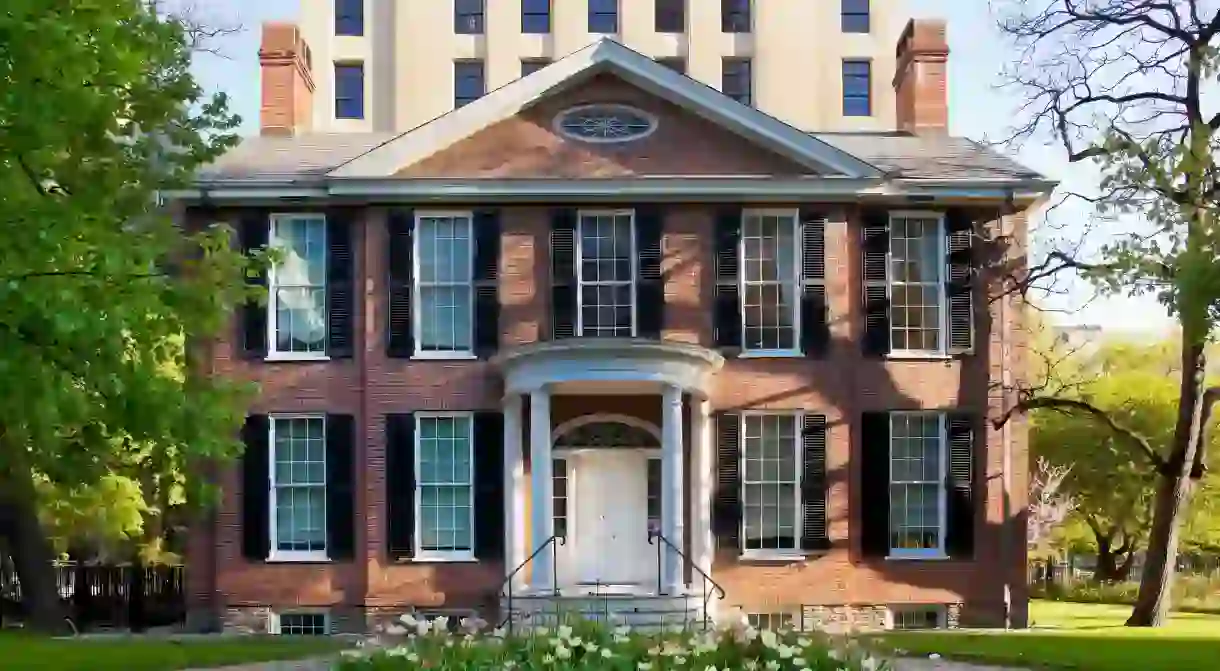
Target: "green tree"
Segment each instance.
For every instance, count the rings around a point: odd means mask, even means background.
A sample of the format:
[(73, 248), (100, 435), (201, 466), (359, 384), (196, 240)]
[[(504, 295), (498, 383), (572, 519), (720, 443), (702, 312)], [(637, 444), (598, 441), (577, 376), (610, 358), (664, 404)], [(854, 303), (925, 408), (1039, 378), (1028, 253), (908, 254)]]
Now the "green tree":
[(1075, 195), (1095, 204), (1103, 217), (1138, 212), (1148, 229), (1125, 232), (1115, 228), (1095, 259), (1081, 257), (1079, 245), (1053, 251), (1016, 282), (1020, 291), (1063, 270), (1080, 272), (1110, 293), (1147, 293), (1155, 295), (1181, 325), (1173, 438), (1162, 452), (1082, 399), (1025, 394), (1017, 408), (1055, 407), (1091, 415), (1119, 435), (1115, 438), (1154, 468), (1157, 478), (1148, 546), (1137, 603), (1127, 625), (1158, 626), (1167, 618), (1184, 511), (1206, 470), (1203, 430), (1217, 394), (1205, 387), (1206, 349), (1220, 315), (1220, 264), (1215, 263), (1220, 236), (1216, 216), (1220, 173), (1214, 157), (1220, 146), (1220, 114), (1206, 110), (1201, 91), (1216, 80), (1220, 40), (1220, 10), (1195, 0), (1011, 0), (999, 25), (1016, 46), (1009, 82), (1021, 89), (1023, 104), (1014, 139), (1044, 137), (1063, 148), (1070, 162), (1095, 166), (1101, 174), (1098, 191)]
[[(227, 324), (234, 305), (250, 297), (240, 277), (252, 269), (243, 256), (230, 250), (229, 229), (204, 222), (181, 228), (159, 203), (159, 194), (187, 183), (194, 170), (232, 146), (237, 118), (229, 113), (224, 96), (206, 97), (190, 74), (191, 41), (182, 21), (166, 17), (141, 0), (6, 0), (0, 19), (0, 321), (0, 463), (0, 539), (12, 555), (35, 626), (51, 630), (63, 627), (49, 561), (53, 549), (37, 515), (38, 487), (102, 486), (108, 476), (125, 473), (135, 465), (155, 477), (192, 472), (194, 461), (231, 458), (241, 449), (236, 437), (247, 398), (245, 387), (208, 375), (201, 346)], [(207, 483), (191, 478), (181, 483), (186, 500), (199, 500)]]
[[(1057, 466), (1071, 469), (1062, 486), (1077, 504), (1072, 516), (1077, 531), (1087, 531), (1090, 547), (1097, 555), (1096, 579), (1105, 582), (1127, 580), (1136, 554), (1146, 549), (1158, 472), (1149, 461), (1133, 453), (1122, 437), (1094, 418), (1056, 408), (1034, 410), (1031, 417), (1031, 452)], [(1119, 342), (1102, 343), (1094, 352), (1072, 351), (1057, 364), (1056, 373), (1065, 376), (1063, 398), (1078, 399), (1105, 413), (1111, 420), (1144, 437), (1153, 449), (1164, 453), (1172, 443), (1178, 393), (1174, 380), (1178, 359), (1171, 343), (1138, 344)], [(1215, 476), (1209, 475), (1183, 515), (1185, 543), (1206, 543), (1216, 504)], [(1220, 454), (1220, 443), (1213, 435), (1207, 445), (1213, 454)]]

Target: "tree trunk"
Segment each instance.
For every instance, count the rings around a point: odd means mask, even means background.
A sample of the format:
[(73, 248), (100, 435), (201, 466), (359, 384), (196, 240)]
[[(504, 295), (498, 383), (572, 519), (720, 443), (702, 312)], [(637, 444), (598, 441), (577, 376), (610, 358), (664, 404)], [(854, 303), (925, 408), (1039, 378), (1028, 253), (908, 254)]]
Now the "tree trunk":
[(35, 493), (31, 473), (10, 471), (0, 473), (0, 493), (4, 493), (0, 505), (0, 533), (6, 537), (11, 556), (21, 589), (22, 602), (27, 614), (27, 625), (36, 631), (55, 634), (71, 633), (58, 592), (52, 547), (44, 534), (37, 516)]
[(1125, 625), (1135, 627), (1151, 627), (1163, 625), (1167, 619), (1179, 542), (1180, 520), (1188, 502), (1192, 482), (1189, 477), (1203, 431), (1205, 357), (1201, 338), (1193, 338), (1193, 329), (1183, 327), (1182, 367), (1179, 409), (1172, 450), (1165, 470), (1158, 478), (1151, 531), (1136, 605)]

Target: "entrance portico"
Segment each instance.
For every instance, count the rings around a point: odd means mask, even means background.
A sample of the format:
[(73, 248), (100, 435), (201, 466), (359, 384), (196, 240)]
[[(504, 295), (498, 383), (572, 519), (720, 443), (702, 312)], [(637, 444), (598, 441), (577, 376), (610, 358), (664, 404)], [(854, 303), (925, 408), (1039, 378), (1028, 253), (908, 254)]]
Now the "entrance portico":
[[(505, 471), (506, 567), (510, 571), (530, 560), (514, 580), (515, 591), (579, 593), (590, 588), (655, 592), (659, 576), (662, 593), (679, 594), (687, 590), (682, 554), (705, 572), (710, 572), (712, 548), (710, 506), (714, 481), (708, 383), (724, 361), (718, 353), (695, 345), (651, 340), (583, 338), (527, 344), (504, 353), (497, 359), (505, 378)], [(603, 413), (593, 406), (573, 420), (553, 426), (553, 397), (568, 394), (592, 395), (649, 394), (660, 402), (660, 426), (635, 418)], [(617, 422), (620, 435), (608, 443), (587, 429), (600, 425), (603, 430)], [(565, 508), (560, 524), (568, 528), (556, 530), (556, 481), (564, 488), (559, 504)], [(689, 438), (684, 435), (684, 397), (690, 404)], [(529, 454), (528, 509), (524, 455)], [(691, 473), (685, 473), (687, 444)], [(528, 398), (528, 418), (524, 417), (524, 398)], [(688, 549), (686, 523), (691, 522)], [(662, 553), (658, 577), (657, 550)], [(564, 469), (557, 481), (555, 467)], [(527, 531), (525, 511), (530, 511)]]

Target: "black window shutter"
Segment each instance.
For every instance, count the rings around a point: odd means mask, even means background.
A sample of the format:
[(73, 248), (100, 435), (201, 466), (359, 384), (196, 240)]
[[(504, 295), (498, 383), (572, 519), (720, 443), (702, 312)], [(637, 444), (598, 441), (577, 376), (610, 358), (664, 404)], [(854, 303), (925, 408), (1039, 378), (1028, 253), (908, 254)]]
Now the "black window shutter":
[(946, 550), (950, 557), (967, 559), (973, 557), (974, 549), (976, 502), (974, 487), (974, 455), (976, 447), (976, 436), (982, 433), (978, 426), (979, 422), (976, 415), (965, 413), (951, 413), (946, 417), (948, 464), (946, 476), (947, 508)]
[(729, 357), (740, 352), (742, 344), (742, 313), (740, 289), (739, 247), (742, 223), (742, 210), (739, 206), (725, 209), (717, 213), (715, 229), (715, 293), (714, 318), (715, 346)]
[(570, 209), (559, 209), (552, 213), (550, 240), (551, 268), (551, 330), (553, 339), (576, 337), (577, 311), (578, 307), (576, 269), (576, 241), (577, 211)]
[(717, 475), (712, 514), (712, 526), (718, 548), (741, 551), (741, 521), (742, 517), (740, 463), (741, 414), (732, 412), (718, 412), (715, 417), (717, 444)]
[(503, 561), (505, 520), (504, 513), (503, 439), (504, 423), (503, 413), (498, 412), (476, 412), (474, 416), (474, 475), (475, 479), (474, 508), (475, 527), (474, 532), (476, 558), (482, 561)]
[(335, 208), (327, 212), (327, 300), (328, 332), (327, 353), (330, 358), (351, 358), (354, 350), (355, 254), (353, 239), (353, 229), (356, 221), (355, 212), (346, 208)]
[(328, 414), (326, 418), (326, 495), (327, 547), (328, 557), (333, 560), (349, 560), (354, 558), (355, 542), (355, 466), (356, 424), (353, 416), (344, 414)]
[(885, 356), (890, 350), (890, 313), (888, 257), (889, 247), (889, 212), (884, 210), (869, 209), (863, 212), (862, 243), (863, 269), (862, 273), (865, 326), (863, 341), (864, 353), (876, 356)]
[[(244, 358), (265, 358), (268, 353), (268, 321), (267, 304), (254, 300), (250, 300), (240, 306), (237, 321), (237, 343)], [(241, 211), (237, 227), (238, 241), (242, 252), (247, 254), (260, 248), (264, 248), (269, 244), (270, 212), (262, 209), (250, 209)], [(269, 279), (264, 271), (254, 276), (247, 275), (245, 283), (249, 286), (267, 288)]]
[(388, 529), (388, 553), (391, 559), (408, 558), (414, 556), (416, 474), (415, 469), (415, 417), (410, 413), (386, 415), (386, 490)]
[(947, 298), (948, 324), (947, 345), (949, 353), (960, 354), (972, 352), (974, 346), (973, 309), (973, 238), (972, 221), (967, 211), (961, 208), (951, 208), (946, 212), (945, 223), (946, 245), (945, 294)]
[(636, 206), (635, 211), (635, 227), (638, 261), (636, 325), (637, 335), (642, 338), (660, 339), (663, 326), (665, 304), (664, 283), (662, 275), (662, 242), (664, 223), (663, 210), (654, 206)]
[(861, 470), (861, 500), (862, 511), (861, 548), (864, 556), (877, 557), (888, 556), (890, 549), (889, 514), (890, 502), (890, 415), (885, 412), (865, 412), (862, 417), (860, 454)]
[(825, 415), (815, 414), (807, 414), (803, 416), (802, 439), (802, 461), (803, 465), (801, 485), (802, 507), (802, 528), (801, 549), (806, 550), (824, 550), (830, 547), (827, 518), (827, 423)]
[(242, 437), (245, 447), (242, 458), (242, 536), (243, 556), (252, 561), (266, 561), (270, 547), (270, 518), (269, 514), (270, 490), (269, 417), (265, 415), (249, 415), (242, 430)]
[(498, 276), (501, 246), (501, 226), (499, 210), (486, 210), (475, 213), (473, 222), (475, 243), (474, 264), (474, 351), (481, 358), (490, 358), (498, 349), (500, 334), (500, 305)]
[(387, 354), (393, 358), (408, 358), (414, 355), (412, 312), (413, 275), (413, 253), (414, 211), (409, 209), (397, 209), (389, 212), (387, 221), (388, 231), (388, 288), (389, 292)]
[(807, 357), (821, 357), (825, 355), (829, 344), (829, 331), (827, 298), (825, 286), (825, 235), (827, 219), (824, 213), (816, 211), (802, 211), (800, 217), (800, 230), (802, 250), (802, 265), (801, 269), (802, 291), (800, 314), (801, 326), (801, 347)]

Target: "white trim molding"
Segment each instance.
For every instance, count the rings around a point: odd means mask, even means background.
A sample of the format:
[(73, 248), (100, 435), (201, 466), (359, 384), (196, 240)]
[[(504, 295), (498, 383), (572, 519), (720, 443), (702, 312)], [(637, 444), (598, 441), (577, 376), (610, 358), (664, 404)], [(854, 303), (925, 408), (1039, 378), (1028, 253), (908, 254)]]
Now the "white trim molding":
[(646, 431), (656, 439), (659, 445), (662, 440), (662, 432), (660, 428), (651, 422), (629, 415), (613, 413), (593, 413), (575, 417), (560, 424), (552, 430), (552, 442), (557, 441), (569, 432), (586, 425), (600, 423), (619, 423)]
[(676, 386), (684, 390), (708, 395), (712, 375), (724, 365), (723, 356), (713, 350), (691, 344), (631, 338), (573, 338), (561, 340), (530, 343), (501, 352), (493, 359), (505, 376), (505, 393), (529, 393), (541, 390), (552, 384), (567, 382), (648, 382)]
[(833, 174), (857, 177), (876, 177), (883, 174), (880, 169), (754, 108), (737, 101), (609, 38), (601, 39), (560, 59), (527, 77), (521, 78), (493, 91), (473, 102), (434, 119), (336, 168), (329, 176), (346, 178), (387, 176), (517, 113), (544, 98), (581, 82), (598, 73), (610, 72), (639, 88), (670, 102), (794, 161), (819, 174)]

